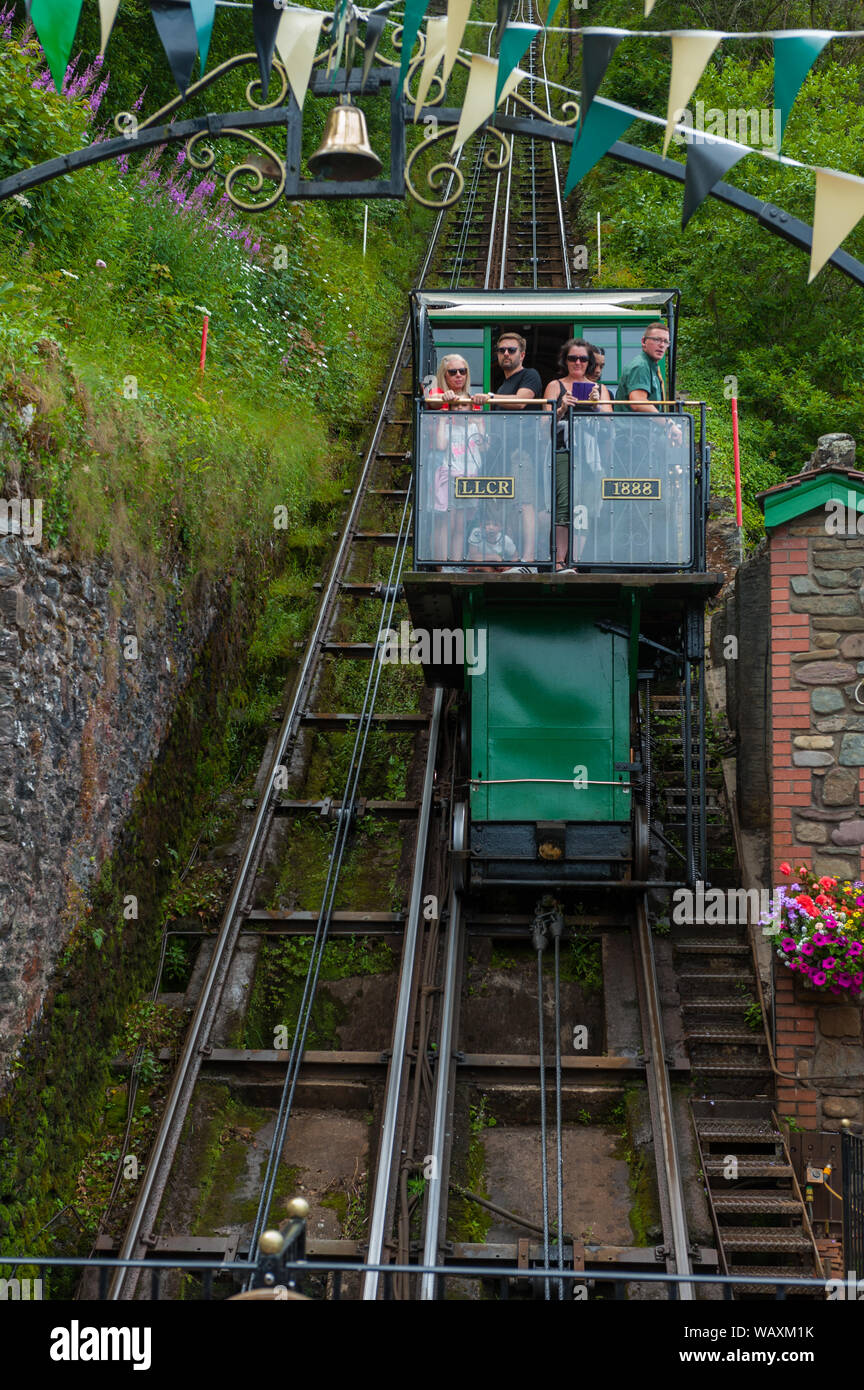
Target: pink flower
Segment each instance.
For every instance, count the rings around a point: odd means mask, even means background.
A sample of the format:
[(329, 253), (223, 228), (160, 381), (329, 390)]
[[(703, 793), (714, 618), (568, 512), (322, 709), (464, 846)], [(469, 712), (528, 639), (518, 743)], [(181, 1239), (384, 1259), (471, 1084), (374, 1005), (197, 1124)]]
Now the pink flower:
[(819, 987), (823, 986), (826, 981), (826, 974), (822, 971), (814, 971), (811, 976), (814, 986)]
[(821, 962), (823, 970), (831, 970), (836, 964), (836, 957), (828, 956)]
[(800, 952), (806, 955), (813, 955), (813, 945), (806, 941), (799, 946)]
[(781, 944), (784, 951), (794, 951), (796, 948), (796, 943), (792, 937), (787, 937), (783, 939)]
[(836, 978), (838, 984), (844, 988), (849, 988), (853, 982), (849, 975), (839, 972)]
[(821, 947), (827, 945), (830, 939), (825, 935), (821, 933), (815, 933), (812, 939), (814, 946)]
[(851, 956), (859, 956), (864, 948), (859, 942), (852, 942), (849, 948), (848, 954)]
[(779, 870), (784, 876), (788, 876), (791, 871), (791, 867), (789, 863), (784, 861), (779, 866)]

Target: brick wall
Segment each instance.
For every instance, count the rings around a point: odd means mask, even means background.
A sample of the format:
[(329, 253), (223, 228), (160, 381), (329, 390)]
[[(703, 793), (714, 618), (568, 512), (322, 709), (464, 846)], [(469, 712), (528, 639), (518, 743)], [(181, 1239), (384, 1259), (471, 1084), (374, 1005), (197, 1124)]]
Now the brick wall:
[[(819, 875), (861, 879), (864, 836), (864, 706), (854, 695), (864, 676), (864, 536), (829, 535), (820, 512), (812, 512), (774, 529), (769, 537), (770, 597), (770, 713), (768, 735), (771, 757), (771, 860), (773, 884), (784, 883), (780, 863), (807, 864)], [(777, 1080), (777, 1113), (792, 1116), (806, 1129), (838, 1129), (841, 1117), (864, 1120), (864, 1049), (861, 1031), (861, 1009), (827, 995), (807, 1000), (791, 973), (775, 960), (776, 1053), (778, 1069), (800, 1080)]]

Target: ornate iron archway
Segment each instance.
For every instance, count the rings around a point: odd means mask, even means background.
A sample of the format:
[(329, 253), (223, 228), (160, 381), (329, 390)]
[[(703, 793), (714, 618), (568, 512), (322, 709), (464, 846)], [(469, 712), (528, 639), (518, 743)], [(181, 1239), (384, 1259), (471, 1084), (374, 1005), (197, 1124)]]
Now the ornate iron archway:
[[(291, 91), (283, 64), (274, 59), (271, 77), (279, 85), (275, 95), (264, 101), (260, 76), (246, 86), (247, 110), (213, 113), (177, 121), (173, 116), (186, 102), (243, 65), (259, 67), (256, 53), (240, 54), (217, 67), (175, 99), (141, 122), (129, 112), (115, 116), (116, 137), (64, 154), (0, 180), (0, 201), (81, 169), (164, 144), (185, 143), (191, 166), (221, 179), (231, 203), (246, 212), (265, 211), (283, 199), (342, 198), (403, 198), (408, 194), (426, 207), (443, 208), (456, 204), (465, 182), (458, 166), (445, 159), (426, 170), (429, 192), (437, 194), (448, 175), (454, 178), (447, 196), (425, 197), (414, 184), (414, 165), (440, 141), (451, 138), (458, 126), (462, 111), (427, 101), (415, 118), (407, 92), (423, 63), (423, 45), (411, 62), (403, 91), (399, 85), (399, 64), (382, 57), (365, 75), (360, 67), (329, 73), (321, 70), (332, 57), (332, 46), (316, 58), (308, 90), (317, 97), (390, 94), (390, 170), (387, 178), (339, 182), (301, 177), (302, 112)], [(504, 169), (512, 156), (512, 136), (523, 135), (571, 146), (577, 136), (578, 104), (572, 101), (562, 103), (562, 118), (552, 117), (517, 92), (510, 99), (528, 115), (509, 115), (499, 112), (479, 129), (493, 135), (499, 146), (483, 156), (491, 169)], [(812, 228), (800, 219), (729, 184), (718, 181), (709, 195), (757, 220), (758, 224), (809, 253), (812, 246)], [(684, 184), (684, 164), (618, 140), (607, 153), (613, 158)], [(230, 137), (245, 142), (252, 153), (223, 173), (217, 169), (212, 141)], [(864, 263), (838, 248), (827, 261), (859, 286), (864, 284)], [(408, 123), (424, 124), (428, 134), (406, 157), (405, 130)], [(262, 132), (281, 126), (285, 132), (284, 154), (262, 139)], [(247, 195), (264, 191), (265, 177), (275, 186), (255, 202)], [(445, 93), (439, 77), (433, 78), (433, 91), (441, 101)], [(247, 181), (246, 197), (237, 190), (241, 181)], [(456, 60), (467, 67), (469, 62), (461, 56)]]

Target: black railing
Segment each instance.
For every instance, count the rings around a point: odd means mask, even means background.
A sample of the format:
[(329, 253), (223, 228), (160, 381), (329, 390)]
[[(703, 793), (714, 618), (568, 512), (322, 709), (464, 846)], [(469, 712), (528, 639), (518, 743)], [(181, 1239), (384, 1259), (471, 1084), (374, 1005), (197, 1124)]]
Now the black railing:
[[(668, 1300), (678, 1301), (682, 1284), (704, 1291), (720, 1288), (724, 1299), (732, 1300), (736, 1287), (762, 1288), (777, 1301), (785, 1301), (788, 1295), (827, 1290), (825, 1279), (749, 1275), (745, 1270), (735, 1275), (701, 1274), (680, 1275), (636, 1269), (561, 1270), (556, 1266), (511, 1267), (469, 1262), (440, 1266), (380, 1264), (325, 1260), (280, 1259), (271, 1254), (256, 1261), (240, 1260), (231, 1261), (162, 1259), (124, 1260), (111, 1258), (0, 1256), (3, 1268), (37, 1270), (40, 1286), (34, 1295), (32, 1274), (24, 1290), (25, 1279), (14, 1276), (0, 1282), (0, 1299), (50, 1298), (49, 1270), (99, 1271), (99, 1300), (105, 1297), (111, 1270), (136, 1268), (149, 1276), (138, 1291), (141, 1297), (159, 1300), (162, 1276), (170, 1271), (201, 1277), (201, 1299), (212, 1299), (218, 1292), (229, 1298), (227, 1279), (238, 1289), (244, 1285), (270, 1291), (275, 1300), (299, 1291), (332, 1274), (329, 1297), (341, 1299), (343, 1277), (375, 1270), (382, 1274), (384, 1297), (392, 1296), (390, 1285), (393, 1274), (435, 1275), (442, 1297), (447, 1279), (481, 1279), (497, 1286), (503, 1300), (509, 1296), (511, 1283), (536, 1292), (549, 1277), (564, 1281), (567, 1298), (584, 1299), (590, 1286), (616, 1300), (626, 1300), (629, 1285), (664, 1285)], [(227, 1282), (219, 1290), (213, 1287), (220, 1276)]]
[(864, 1137), (850, 1134), (844, 1131), (842, 1137), (843, 1248), (845, 1271), (855, 1271), (855, 1280), (864, 1278)]

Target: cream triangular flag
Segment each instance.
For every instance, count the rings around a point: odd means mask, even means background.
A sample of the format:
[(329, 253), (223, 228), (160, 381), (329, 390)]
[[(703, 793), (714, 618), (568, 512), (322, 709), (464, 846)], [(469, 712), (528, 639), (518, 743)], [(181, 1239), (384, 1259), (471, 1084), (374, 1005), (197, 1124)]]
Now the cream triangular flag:
[(808, 283), (812, 282), (829, 259), (864, 215), (864, 179), (845, 173), (824, 168), (816, 168), (816, 175), (811, 258)]
[(111, 33), (116, 17), (120, 0), (99, 0), (101, 28), (101, 40), (100, 53), (104, 55), (107, 43)]
[[(475, 54), (471, 58), (469, 77), (459, 124), (451, 151), (453, 155), (489, 117), (496, 108), (495, 94), (498, 72), (498, 60)], [(503, 102), (515, 89), (526, 73), (518, 68), (514, 68), (503, 87), (497, 104)]]
[(671, 34), (672, 48), (672, 59), (667, 114), (667, 122), (662, 150), (665, 157), (677, 120), (681, 119), (680, 113), (685, 109), (700, 79), (709, 60), (719, 43), (727, 35), (717, 31), (679, 31)]
[(644, 7), (644, 17), (648, 17), (652, 13), (656, 0), (645, 0)]
[(276, 34), (276, 47), (284, 67), (294, 96), (301, 109), (304, 103), (322, 23), (327, 16), (324, 12), (299, 9), (283, 11)]
[(447, 35), (448, 21), (447, 17), (435, 17), (428, 20), (426, 27), (426, 47), (423, 66), (417, 90), (414, 115), (416, 122), (427, 95), (437, 68), (444, 52)]
[(447, 0), (447, 15), (448, 27), (442, 76), (442, 81), (446, 84), (454, 67), (472, 5), (472, 0)]

